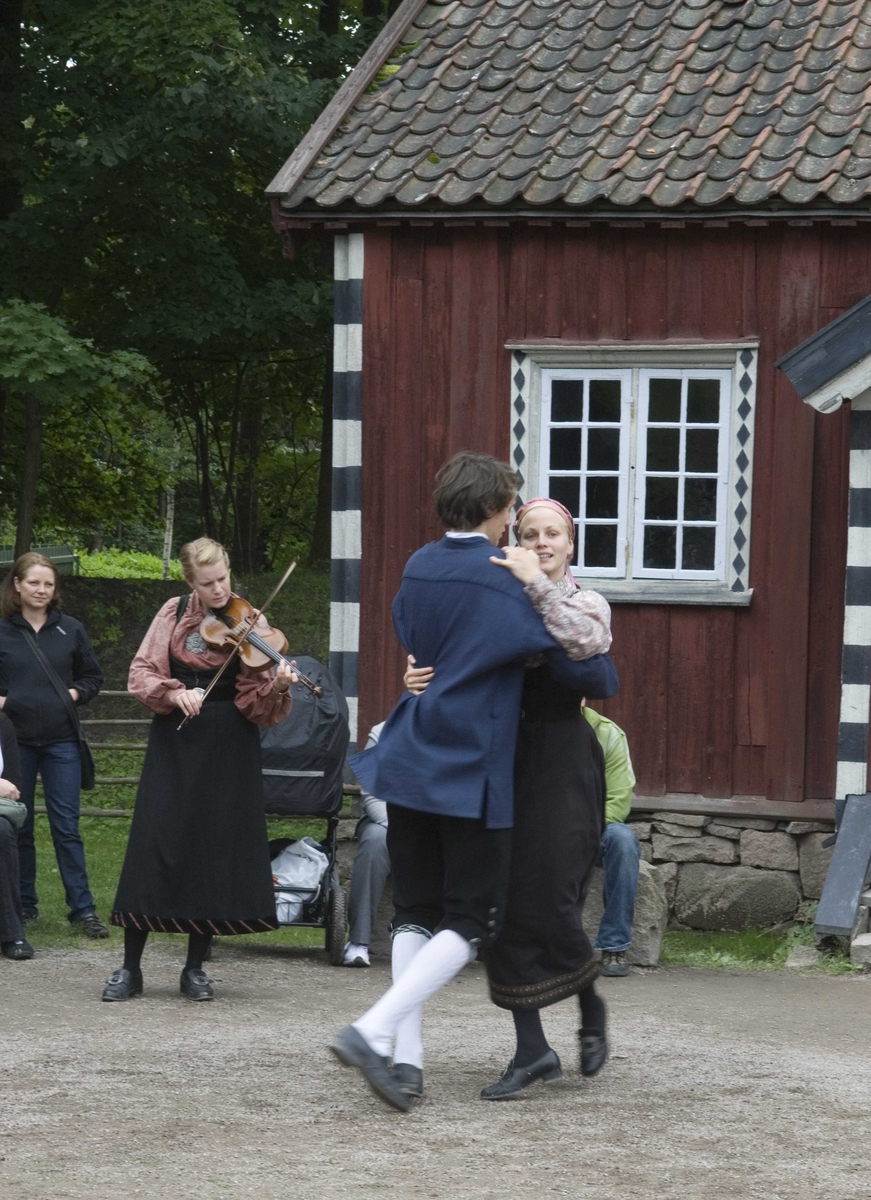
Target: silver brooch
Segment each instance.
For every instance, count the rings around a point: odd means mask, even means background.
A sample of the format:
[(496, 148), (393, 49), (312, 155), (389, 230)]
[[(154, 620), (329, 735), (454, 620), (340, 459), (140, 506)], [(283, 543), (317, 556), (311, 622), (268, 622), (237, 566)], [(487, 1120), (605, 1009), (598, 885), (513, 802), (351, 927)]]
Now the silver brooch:
[(206, 652), (208, 648), (207, 644), (198, 630), (193, 630), (187, 637), (185, 643), (185, 648), (192, 654), (200, 655)]

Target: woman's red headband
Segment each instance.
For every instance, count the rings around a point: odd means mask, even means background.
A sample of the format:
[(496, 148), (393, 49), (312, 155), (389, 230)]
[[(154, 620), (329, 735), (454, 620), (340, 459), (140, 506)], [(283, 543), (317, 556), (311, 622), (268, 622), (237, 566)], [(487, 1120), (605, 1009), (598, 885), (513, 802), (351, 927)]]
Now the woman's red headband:
[(514, 535), (518, 538), (521, 524), (526, 515), (535, 507), (546, 507), (557, 513), (563, 520), (567, 527), (569, 538), (574, 542), (575, 528), (573, 517), (567, 508), (559, 502), (549, 497), (538, 497), (525, 502), (517, 512), (513, 528)]

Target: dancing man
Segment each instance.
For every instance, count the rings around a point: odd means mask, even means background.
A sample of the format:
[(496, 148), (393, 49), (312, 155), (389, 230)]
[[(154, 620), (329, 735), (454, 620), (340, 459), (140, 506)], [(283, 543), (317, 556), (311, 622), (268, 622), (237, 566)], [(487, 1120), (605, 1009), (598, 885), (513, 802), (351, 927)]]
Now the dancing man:
[(513, 815), (513, 766), (525, 659), (542, 653), (553, 678), (590, 696), (609, 696), (617, 690), (616, 672), (606, 654), (573, 663), (551, 636), (520, 581), (507, 571), (493, 568), (493, 553), (508, 525), (518, 483), (509, 466), (489, 456), (462, 451), (439, 471), (435, 493), (437, 512), (447, 531), (443, 540), (426, 545), (409, 560), (393, 608), (394, 627), (401, 644), (421, 662), (434, 667), (434, 681), (421, 696), (404, 695), (386, 722), (377, 746), (349, 760), (365, 789), (386, 801), (395, 909), (392, 950), (393, 985), (369, 1011), (337, 1035), (330, 1048), (344, 1064), (360, 1069), (372, 1089), (392, 1106), (405, 1112), (421, 1089), (423, 1053), (420, 1031), (423, 1004), (498, 936), (505, 914)]

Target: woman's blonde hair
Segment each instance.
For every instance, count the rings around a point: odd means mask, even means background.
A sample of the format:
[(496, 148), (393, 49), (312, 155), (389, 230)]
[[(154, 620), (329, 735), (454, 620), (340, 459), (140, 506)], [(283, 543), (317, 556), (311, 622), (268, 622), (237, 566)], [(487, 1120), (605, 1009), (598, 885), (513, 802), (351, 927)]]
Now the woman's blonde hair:
[(184, 576), (189, 583), (192, 579), (195, 571), (199, 568), (211, 566), (223, 561), (229, 571), (230, 566), (228, 554), (223, 545), (209, 537), (203, 537), (183, 545), (180, 550), (179, 556)]
[(0, 586), (0, 611), (3, 617), (8, 617), (21, 611), (20, 593), (14, 587), (15, 580), (22, 582), (33, 567), (44, 567), (54, 572), (55, 590), (48, 606), (49, 611), (59, 608), (61, 599), (58, 584), (58, 571), (56, 565), (50, 558), (36, 552), (30, 551), (20, 556), (15, 562)]

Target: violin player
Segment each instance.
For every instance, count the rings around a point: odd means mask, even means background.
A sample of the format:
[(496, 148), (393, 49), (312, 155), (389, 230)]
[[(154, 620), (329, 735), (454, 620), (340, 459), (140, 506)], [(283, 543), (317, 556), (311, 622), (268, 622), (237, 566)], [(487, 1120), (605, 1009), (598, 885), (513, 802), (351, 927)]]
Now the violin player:
[[(206, 641), (211, 612), (225, 610), (232, 600), (229, 560), (223, 545), (203, 537), (181, 547), (180, 559), (190, 595), (167, 601), (157, 613), (131, 664), (127, 689), (154, 713), (124, 862), (110, 922), (124, 929), (124, 963), (107, 981), (102, 1000), (120, 1001), (142, 994), (143, 984), (140, 961), (149, 932), (188, 933), (188, 951), (179, 989), (190, 1001), (212, 1000), (214, 992), (202, 965), (212, 937), (276, 930), (277, 923), (262, 795), (259, 727), (277, 726), (291, 711), (290, 686), (298, 680), (287, 660), (256, 671), (235, 655), (229, 642), (217, 647)], [(254, 627), (259, 634), (271, 632), (262, 614)], [(223, 672), (207, 696), (202, 695), (224, 666)]]

